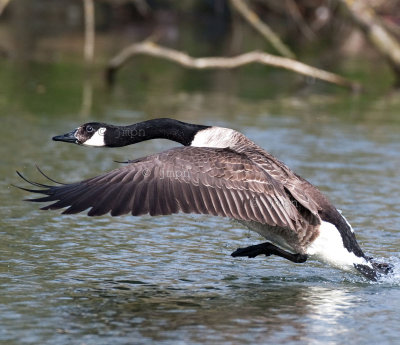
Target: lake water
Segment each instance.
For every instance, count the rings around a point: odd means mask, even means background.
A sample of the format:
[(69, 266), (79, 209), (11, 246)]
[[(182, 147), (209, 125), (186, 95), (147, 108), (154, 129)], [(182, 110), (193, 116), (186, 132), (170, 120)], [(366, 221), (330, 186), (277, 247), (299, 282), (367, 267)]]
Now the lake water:
[[(166, 63), (157, 63), (153, 73), (142, 75), (138, 72), (147, 62), (142, 58), (138, 69), (128, 68), (113, 91), (107, 90), (97, 77), (85, 81), (81, 66), (53, 64), (30, 64), (23, 69), (6, 61), (2, 62), (0, 107), (1, 111), (0, 181), (0, 342), (8, 344), (181, 344), (396, 344), (400, 338), (400, 93), (392, 92), (373, 96), (369, 93), (353, 96), (322, 85), (289, 90), (280, 94), (279, 87), (286, 88), (283, 80), (272, 86), (259, 77), (254, 85), (242, 73), (208, 72), (204, 74), (186, 71)], [(84, 214), (68, 216), (38, 210), (38, 205), (21, 201), (27, 194), (9, 185), (25, 185), (14, 172), (18, 170), (31, 179), (44, 181), (35, 168), (35, 163), (56, 180), (72, 182), (96, 175), (118, 166), (114, 161), (136, 158), (178, 145), (158, 139), (119, 149), (94, 149), (50, 141), (51, 137), (71, 130), (84, 122), (95, 120), (118, 124), (129, 124), (151, 118), (166, 116), (189, 122), (220, 125), (237, 129), (288, 164), (291, 168), (323, 190), (353, 225), (362, 248), (370, 255), (395, 264), (394, 275), (377, 283), (369, 282), (358, 276), (344, 273), (311, 260), (303, 264), (295, 264), (276, 257), (249, 259), (233, 259), (229, 254), (237, 248), (263, 241), (259, 236), (226, 219), (202, 216), (180, 215), (165, 217), (109, 217), (90, 218)], [(299, 77), (284, 74), (286, 80)], [(249, 69), (255, 75), (260, 69)]]

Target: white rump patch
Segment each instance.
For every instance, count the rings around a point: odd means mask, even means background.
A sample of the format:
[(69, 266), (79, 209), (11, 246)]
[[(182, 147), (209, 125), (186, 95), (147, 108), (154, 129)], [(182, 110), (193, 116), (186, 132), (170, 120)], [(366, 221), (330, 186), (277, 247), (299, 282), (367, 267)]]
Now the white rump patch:
[(234, 137), (241, 135), (238, 132), (232, 129), (217, 127), (212, 127), (200, 131), (195, 135), (193, 140), (190, 146), (201, 147), (226, 148), (233, 146), (237, 143), (237, 138)]
[(359, 264), (366, 265), (372, 268), (372, 266), (368, 261), (361, 257), (356, 256), (353, 252), (350, 252), (344, 247), (341, 235), (335, 226), (328, 222), (322, 221), (319, 230), (320, 234), (312, 244), (307, 249), (307, 254), (321, 261), (346, 271), (354, 271), (354, 264)]
[(107, 128), (101, 127), (93, 134), (91, 138), (90, 138), (81, 144), (87, 146), (94, 146), (98, 147), (105, 146), (105, 142), (104, 140), (106, 129)]

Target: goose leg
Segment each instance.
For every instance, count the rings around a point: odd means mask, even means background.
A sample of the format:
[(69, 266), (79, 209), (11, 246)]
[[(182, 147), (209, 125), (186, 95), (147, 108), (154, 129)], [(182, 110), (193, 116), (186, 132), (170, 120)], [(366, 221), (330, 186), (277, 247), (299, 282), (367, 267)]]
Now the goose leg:
[(236, 257), (246, 257), (253, 258), (259, 255), (263, 254), (267, 256), (276, 255), (287, 259), (293, 262), (298, 263), (304, 263), (307, 259), (307, 255), (303, 254), (293, 254), (286, 251), (268, 242), (254, 245), (244, 248), (239, 248), (230, 255)]

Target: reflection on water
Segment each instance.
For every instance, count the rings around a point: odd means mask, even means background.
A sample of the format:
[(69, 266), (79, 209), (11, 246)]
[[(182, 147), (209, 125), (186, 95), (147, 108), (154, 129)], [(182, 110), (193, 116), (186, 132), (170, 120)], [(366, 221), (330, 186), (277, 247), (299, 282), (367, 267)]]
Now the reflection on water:
[[(357, 298), (357, 292), (362, 292), (362, 288), (346, 287), (330, 284), (323, 287), (310, 281), (306, 284), (292, 283), (283, 285), (277, 280), (272, 279), (263, 283), (229, 283), (222, 289), (212, 287), (190, 290), (175, 286), (163, 287), (142, 282), (125, 280), (95, 283), (89, 288), (77, 290), (67, 296), (74, 302), (65, 311), (68, 315), (69, 325), (61, 331), (65, 333), (84, 332), (95, 325), (106, 325), (105, 335), (100, 332), (96, 336), (115, 334), (135, 338), (138, 343), (145, 343), (151, 341), (179, 341), (194, 343), (226, 343), (263, 344), (267, 338), (269, 343), (337, 343), (337, 339), (353, 339), (361, 325), (351, 314), (352, 310), (362, 310), (363, 301), (362, 293)], [(367, 336), (374, 337), (366, 319)]]
[[(317, 335), (322, 335), (322, 338), (318, 337), (318, 342), (324, 341), (324, 343), (328, 343), (333, 340), (339, 335), (345, 339), (348, 337), (349, 327), (344, 321), (344, 317), (346, 314), (348, 309), (352, 307), (352, 305), (357, 303), (352, 295), (348, 291), (340, 289), (333, 289), (317, 286), (312, 286), (308, 291), (307, 299), (310, 312), (310, 321), (306, 323), (309, 330), (308, 334)], [(313, 340), (311, 336), (309, 340)]]
[(350, 326), (342, 322), (346, 311), (357, 303), (346, 290), (336, 290), (334, 286), (326, 287), (291, 284), (284, 287), (276, 281), (262, 284), (236, 284), (228, 285), (222, 290), (210, 288), (200, 291), (188, 291), (174, 286), (162, 288), (133, 281), (109, 281), (99, 290), (79, 291), (73, 297), (79, 306), (79, 310), (70, 310), (74, 327), (83, 327), (94, 322), (100, 324), (107, 323), (110, 331), (117, 330), (135, 337), (138, 341), (147, 339), (160, 341), (174, 338), (178, 332), (183, 340), (197, 343), (210, 342), (220, 342), (263, 343), (267, 338), (271, 343), (302, 342), (313, 343), (313, 339), (318, 338), (318, 342), (334, 340), (338, 335), (345, 337)]

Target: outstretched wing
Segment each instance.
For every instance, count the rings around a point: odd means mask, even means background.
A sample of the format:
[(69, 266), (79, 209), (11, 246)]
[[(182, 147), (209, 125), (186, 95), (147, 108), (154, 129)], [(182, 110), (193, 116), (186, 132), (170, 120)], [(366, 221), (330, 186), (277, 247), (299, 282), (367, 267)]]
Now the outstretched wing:
[[(60, 184), (51, 186), (27, 181), (41, 188), (36, 190), (21, 188), (28, 191), (46, 195), (43, 197), (27, 200), (37, 202), (54, 202), (41, 209), (50, 210), (65, 208), (64, 214), (75, 214), (90, 208), (88, 216), (98, 216), (109, 212), (114, 216), (130, 213), (134, 215), (167, 215), (179, 212), (205, 214), (227, 217), (244, 221), (254, 221), (264, 224), (288, 228), (297, 232), (304, 224), (304, 219), (293, 201), (293, 197), (286, 191), (283, 185), (267, 174), (244, 155), (228, 149), (189, 147), (179, 147), (132, 161), (125, 166), (102, 175), (72, 184)], [(320, 221), (315, 218), (313, 226)]]

